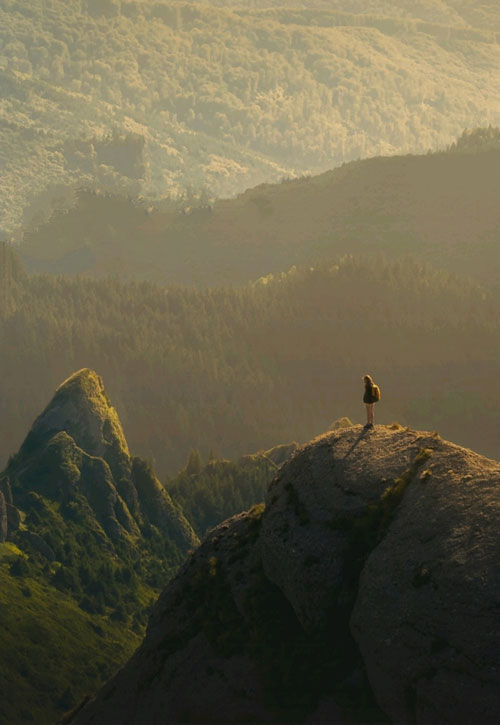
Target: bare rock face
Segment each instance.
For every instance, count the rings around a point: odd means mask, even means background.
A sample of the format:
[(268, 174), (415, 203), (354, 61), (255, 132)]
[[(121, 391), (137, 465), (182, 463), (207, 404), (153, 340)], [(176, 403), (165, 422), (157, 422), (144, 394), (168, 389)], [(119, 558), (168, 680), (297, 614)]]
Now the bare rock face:
[(202, 723), (273, 722), (272, 714), (265, 705), (256, 664), (245, 650), (244, 641), (249, 635), (245, 612), (245, 596), (255, 583), (255, 566), (259, 569), (253, 544), (258, 533), (261, 511), (236, 516), (212, 530), (205, 542), (186, 563), (180, 573), (162, 595), (151, 617), (146, 638), (131, 660), (86, 708), (75, 719), (75, 723), (147, 723), (151, 725), (182, 722)]
[(4, 495), (0, 491), (0, 544), (6, 541), (8, 530), (8, 521), (7, 506)]
[(127, 443), (116, 411), (112, 406), (105, 391), (102, 379), (93, 371), (85, 368), (75, 373), (60, 385), (50, 403), (35, 421), (23, 445), (21, 452), (31, 449), (60, 431), (65, 431), (74, 441), (78, 447), (92, 456), (102, 458), (108, 463), (117, 482), (124, 475), (130, 475), (130, 455)]
[(12, 505), (13, 503), (12, 494), (10, 485), (10, 481), (8, 477), (4, 477), (0, 479), (0, 491), (4, 496), (5, 500), (7, 504)]
[(436, 434), (422, 433), (395, 426), (367, 430), (354, 426), (329, 432), (296, 451), (270, 484), (265, 508), (237, 516), (213, 530), (162, 595), (151, 617), (146, 639), (129, 663), (75, 719), (78, 724), (191, 722), (378, 722), (389, 721), (422, 725), (445, 723), (495, 723), (500, 711), (500, 628), (498, 622), (500, 595), (500, 537), (500, 464), (440, 439)]
[(364, 516), (369, 506), (374, 506), (389, 486), (410, 467), (424, 441), (424, 437), (414, 433), (398, 433), (384, 428), (368, 432), (356, 426), (341, 433), (329, 433), (304, 446), (280, 472), (270, 485), (260, 540), (263, 567), (269, 579), (280, 587), (292, 605), (303, 627), (312, 630), (324, 624), (333, 604), (344, 606), (344, 599), (349, 596), (345, 567), (349, 563), (353, 524)]
[[(92, 526), (102, 541), (108, 540), (134, 548), (143, 530), (153, 525), (171, 540), (181, 553), (200, 543), (183, 514), (174, 504), (153, 473), (140, 458), (131, 458), (118, 415), (109, 400), (100, 377), (90, 369), (82, 369), (62, 383), (45, 409), (37, 418), (16, 456), (11, 460), (2, 481), (2, 491), (7, 491), (16, 506), (27, 512), (34, 503), (33, 496), (39, 495), (55, 502), (71, 515), (91, 516)], [(11, 531), (20, 527), (14, 520), (15, 507), (10, 507)], [(41, 551), (34, 538), (30, 542), (37, 551)], [(144, 469), (144, 476), (138, 473)]]
[(500, 573), (499, 569), (500, 465), (452, 444), (441, 443), (435, 446), (422, 472), (409, 486), (393, 523), (364, 566), (351, 622), (352, 630), (361, 650), (379, 703), (396, 723), (498, 723), (500, 708)]

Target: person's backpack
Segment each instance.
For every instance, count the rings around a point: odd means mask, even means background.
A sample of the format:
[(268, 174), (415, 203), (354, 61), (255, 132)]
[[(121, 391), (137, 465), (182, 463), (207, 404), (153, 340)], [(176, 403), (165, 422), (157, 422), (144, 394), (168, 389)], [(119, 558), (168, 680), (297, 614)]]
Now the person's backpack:
[(381, 396), (381, 392), (379, 386), (374, 383), (372, 385), (372, 397), (374, 401), (375, 402), (381, 401), (380, 400)]

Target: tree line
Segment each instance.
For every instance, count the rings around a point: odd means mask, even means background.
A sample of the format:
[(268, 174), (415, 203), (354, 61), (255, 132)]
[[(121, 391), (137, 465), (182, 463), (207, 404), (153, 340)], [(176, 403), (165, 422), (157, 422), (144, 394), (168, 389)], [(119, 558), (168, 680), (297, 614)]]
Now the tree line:
[(498, 293), (411, 259), (388, 262), (382, 257), (345, 257), (315, 268), (294, 268), (240, 289), (223, 288), (200, 290), (107, 278), (98, 280), (26, 275), (9, 246), (2, 246), (0, 331), (2, 346), (0, 377), (3, 381), (0, 414), (0, 438), (4, 460), (17, 449), (32, 422), (50, 398), (56, 386), (78, 368), (89, 367), (99, 372), (116, 406), (132, 450), (151, 461), (162, 477), (180, 470), (193, 446), (207, 459), (211, 449), (216, 457), (230, 458), (291, 441), (305, 441), (345, 414), (354, 421), (362, 419), (360, 377), (369, 371), (381, 382), (385, 397), (380, 409), (381, 419), (432, 430), (493, 456), (499, 456), (495, 361), (498, 357)]

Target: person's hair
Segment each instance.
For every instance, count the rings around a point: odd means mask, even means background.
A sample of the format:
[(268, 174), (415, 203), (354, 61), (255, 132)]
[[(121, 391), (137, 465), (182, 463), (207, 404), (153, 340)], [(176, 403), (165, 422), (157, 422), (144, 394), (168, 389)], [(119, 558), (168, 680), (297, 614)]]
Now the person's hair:
[(364, 382), (367, 386), (368, 384), (373, 385), (373, 381), (370, 375), (369, 374), (365, 374), (363, 377)]

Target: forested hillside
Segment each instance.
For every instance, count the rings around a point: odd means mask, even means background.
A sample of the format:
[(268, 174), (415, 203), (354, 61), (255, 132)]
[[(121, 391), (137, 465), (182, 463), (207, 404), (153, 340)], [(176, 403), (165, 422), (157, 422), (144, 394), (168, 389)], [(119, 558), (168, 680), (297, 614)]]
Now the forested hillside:
[(280, 272), (295, 264), (316, 264), (345, 253), (385, 253), (391, 258), (409, 254), (445, 269), (472, 276), (482, 283), (496, 284), (500, 278), (500, 206), (497, 199), (500, 186), (500, 130), (492, 127), (463, 133), (446, 152), (417, 156), (383, 157), (353, 162), (321, 175), (250, 189), (236, 199), (162, 209), (122, 197), (112, 197), (79, 190), (73, 209), (55, 212), (49, 221), (26, 232), (20, 249), (30, 270), (57, 273), (102, 276), (110, 273), (153, 280), (198, 285), (241, 285), (273, 272)]
[(90, 370), (80, 370), (59, 386), (51, 402), (33, 423), (23, 443), (0, 476), (0, 719), (3, 725), (18, 725), (29, 722), (52, 723), (118, 668), (138, 643), (157, 595), (199, 539), (144, 460), (131, 456), (116, 412), (111, 405), (100, 377)]
[(45, 405), (59, 381), (82, 366), (101, 371), (133, 451), (151, 460), (161, 476), (183, 466), (192, 447), (198, 448), (206, 461), (211, 448), (217, 457), (235, 458), (242, 454), (295, 440), (300, 442), (329, 427), (332, 421), (346, 414), (353, 421), (363, 420), (361, 376), (369, 370), (380, 383), (384, 396), (377, 412), (381, 421), (438, 429), (440, 433), (494, 457), (500, 456), (498, 408), (499, 293), (410, 260), (388, 262), (381, 258), (346, 257), (314, 269), (307, 267), (268, 277), (243, 289), (198, 290), (111, 279), (95, 280), (26, 275), (8, 247), (3, 246), (1, 262), (1, 406), (0, 437), (5, 458), (17, 448), (34, 415)]
[(204, 466), (199, 451), (194, 449), (190, 452), (186, 465), (173, 479), (167, 478), (165, 485), (173, 500), (178, 504), (200, 538), (204, 536), (208, 530), (236, 513), (250, 509), (254, 505), (264, 502), (268, 485), (279, 468), (291, 455), (297, 447), (296, 443), (283, 445), (251, 455), (244, 456), (237, 462), (226, 460), (216, 460), (212, 455)]
[(73, 185), (85, 185), (132, 194), (165, 197), (191, 188), (208, 190), (209, 196), (231, 195), (260, 182), (330, 168), (346, 160), (378, 154), (417, 152), (448, 145), (464, 128), (500, 123), (498, 96), (498, 4), (485, 1), (471, 4), (454, 0), (368, 4), (357, 1), (300, 3), (252, 2), (193, 3), (168, 1), (112, 0), (0, 0), (0, 26), (3, 36), (0, 54), (0, 154), (3, 190), (1, 202), (2, 231), (10, 234), (19, 222), (44, 213)]
[[(357, 14), (376, 14), (386, 18), (391, 17), (417, 20), (453, 25), (459, 27), (466, 27), (490, 29), (498, 10), (496, 3), (491, 1), (470, 3), (466, 0), (398, 0), (397, 4), (389, 0), (373, 0), (369, 5), (363, 0), (349, 0), (348, 5), (350, 12)], [(306, 9), (314, 11), (327, 10), (345, 11), (346, 5), (345, 0), (287, 0), (286, 7)], [(254, 8), (282, 8), (285, 3), (281, 0), (252, 0), (247, 4)], [(212, 5), (236, 8), (244, 5), (243, 0), (213, 0)]]

